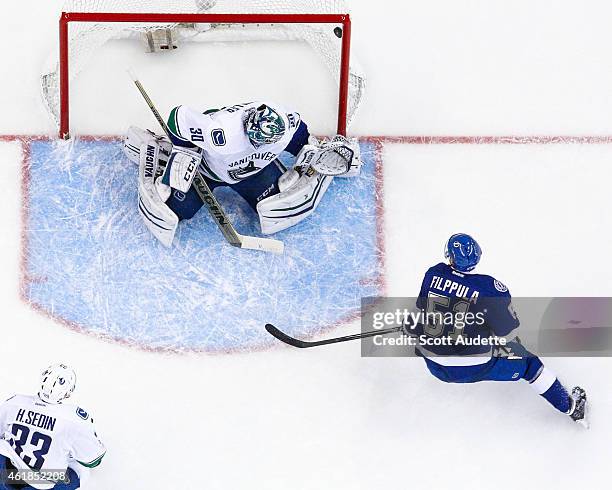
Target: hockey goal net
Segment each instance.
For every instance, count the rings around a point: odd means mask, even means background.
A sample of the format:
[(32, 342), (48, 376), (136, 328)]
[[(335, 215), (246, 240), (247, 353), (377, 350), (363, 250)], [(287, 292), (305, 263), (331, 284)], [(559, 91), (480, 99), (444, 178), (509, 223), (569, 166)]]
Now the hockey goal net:
[(69, 82), (86, 68), (96, 55), (96, 51), (110, 39), (140, 37), (149, 50), (174, 49), (181, 42), (192, 40), (204, 41), (259, 40), (293, 40), (307, 42), (324, 63), (338, 86), (338, 133), (345, 133), (358, 108), (364, 93), (365, 77), (355, 60), (350, 61), (350, 46), (351, 24), (345, 0), (68, 0), (64, 5), (60, 23), (59, 52), (52, 55), (41, 76), (41, 87), (44, 104), (59, 129), (60, 137), (67, 138), (69, 134)]

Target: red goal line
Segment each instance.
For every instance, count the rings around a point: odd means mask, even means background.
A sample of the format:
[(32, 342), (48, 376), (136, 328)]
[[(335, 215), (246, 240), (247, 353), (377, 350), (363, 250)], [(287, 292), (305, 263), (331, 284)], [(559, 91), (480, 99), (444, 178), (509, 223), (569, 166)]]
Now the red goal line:
[(460, 144), (485, 145), (490, 144), (524, 145), (535, 144), (533, 145), (551, 144), (608, 144), (612, 143), (612, 135), (601, 135), (599, 136), (587, 135), (578, 136), (574, 135), (552, 135), (548, 136), (538, 135), (510, 136), (480, 136), (476, 135), (472, 136), (455, 136), (441, 135), (435, 136), (415, 135), (413, 136), (366, 136), (358, 138), (360, 141), (377, 143), (406, 144), (418, 145), (427, 144)]
[[(356, 136), (360, 142), (381, 144), (440, 145), (450, 144), (477, 145), (493, 145), (497, 144), (508, 145), (535, 145), (558, 144), (612, 144), (612, 135), (551, 135), (547, 136), (537, 135), (510, 136), (478, 135), (471, 136), (459, 135), (455, 136), (449, 135), (407, 135), (403, 136), (374, 135), (370, 136)], [(46, 134), (0, 134), (0, 141), (52, 141), (60, 138)], [(77, 139), (92, 141), (96, 140), (119, 141), (123, 137), (119, 135), (76, 135)]]

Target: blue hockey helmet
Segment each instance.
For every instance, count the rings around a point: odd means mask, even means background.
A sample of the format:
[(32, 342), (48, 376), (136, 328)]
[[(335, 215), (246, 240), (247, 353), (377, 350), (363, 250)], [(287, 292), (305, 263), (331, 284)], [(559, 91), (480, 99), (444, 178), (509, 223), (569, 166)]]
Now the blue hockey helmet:
[(244, 123), (246, 133), (249, 139), (255, 148), (267, 144), (272, 144), (282, 139), (286, 130), (286, 126), (282, 116), (274, 109), (264, 104), (263, 104), (246, 112)]
[(459, 233), (451, 236), (447, 242), (445, 248), (445, 256), (449, 261), (451, 266), (455, 269), (461, 272), (469, 272), (473, 270), (479, 262), (482, 254), (481, 248), (478, 244), (470, 235)]

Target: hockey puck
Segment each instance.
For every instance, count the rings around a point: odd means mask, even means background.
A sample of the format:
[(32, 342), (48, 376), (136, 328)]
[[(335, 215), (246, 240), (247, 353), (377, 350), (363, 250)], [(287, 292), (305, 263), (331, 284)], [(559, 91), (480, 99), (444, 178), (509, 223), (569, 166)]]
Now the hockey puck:
[(342, 28), (338, 26), (334, 28), (334, 33), (338, 38), (342, 38), (343, 32)]

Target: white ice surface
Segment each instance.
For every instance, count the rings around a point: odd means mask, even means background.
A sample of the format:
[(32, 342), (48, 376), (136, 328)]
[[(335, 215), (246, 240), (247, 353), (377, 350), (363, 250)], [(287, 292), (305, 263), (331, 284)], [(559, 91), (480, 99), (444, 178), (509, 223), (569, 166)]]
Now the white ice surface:
[[(605, 488), (612, 430), (609, 359), (551, 359), (547, 363), (569, 383), (581, 382), (589, 391), (594, 406), (592, 431), (585, 433), (554, 412), (527, 387), (492, 384), (446, 386), (429, 376), (418, 359), (360, 359), (358, 344), (348, 344), (304, 352), (286, 349), (230, 356), (168, 356), (141, 352), (78, 335), (29, 310), (17, 297), (20, 223), (20, 149), (17, 143), (0, 143), (0, 177), (5, 227), (0, 240), (3, 325), (0, 347), (0, 390), (5, 394), (33, 390), (44, 365), (60, 359), (75, 366), (80, 380), (75, 398), (94, 414), (110, 453), (91, 479), (91, 488), (321, 489), (478, 488)], [(354, 131), (358, 134), (607, 134), (612, 130), (610, 4), (602, 1), (488, 1), (368, 2), (354, 1), (355, 47), (368, 73), (368, 95)], [(612, 152), (609, 147), (580, 145), (501, 147), (388, 145), (385, 149), (385, 190), (388, 293), (414, 295), (424, 269), (439, 260), (441, 245), (448, 234), (462, 228), (477, 235), (484, 246), (483, 270), (500, 276), (515, 294), (612, 296), (609, 260), (611, 240), (606, 202)], [(175, 103), (230, 101), (248, 96), (235, 81), (226, 81), (216, 93), (194, 91), (197, 84), (186, 71), (176, 75), (181, 82), (169, 88), (162, 66), (176, 64), (192, 55), (186, 51), (154, 65), (134, 47), (109, 46), (100, 56), (101, 62), (76, 82), (74, 122), (82, 133), (118, 134), (129, 124), (152, 124), (132, 88), (121, 80), (127, 52), (164, 109)], [(35, 134), (51, 130), (38, 101), (37, 74), (55, 40), (59, 0), (43, 2), (26, 0), (4, 7), (4, 34), (12, 46), (4, 51), (0, 96), (0, 132)], [(288, 84), (297, 77), (291, 74), (273, 86), (279, 100), (296, 106), (308, 99), (307, 115), (319, 133), (331, 128), (326, 99), (334, 95), (322, 70), (313, 67), (313, 77), (296, 89)], [(202, 76), (215, 70), (208, 53), (197, 72)], [(252, 62), (251, 54), (220, 46), (245, 62)], [(454, 191), (457, 201), (441, 200), (441, 191)], [(535, 204), (548, 210), (545, 217), (533, 211)], [(286, 56), (282, 66), (300, 65)], [(262, 90), (255, 81), (244, 90)]]
[[(585, 0), (579, 4), (566, 0), (519, 0), (512, 2), (484, 0), (408, 2), (353, 0), (354, 48), (368, 74), (368, 87), (362, 115), (352, 130), (358, 134), (609, 134), (612, 129), (612, 71), (609, 66), (609, 48), (612, 44), (612, 32), (609, 28), (610, 5), (604, 0)], [(182, 101), (215, 101), (217, 96), (244, 97), (251, 91), (259, 96), (268, 88), (280, 99), (293, 103), (298, 89), (302, 98), (309, 96), (308, 105), (326, 114), (325, 99), (336, 94), (318, 90), (327, 79), (323, 67), (309, 66), (317, 76), (283, 74), (281, 78), (249, 76), (249, 84), (231, 79), (236, 74), (260, 73), (252, 59), (298, 67), (303, 56), (314, 61), (304, 48), (292, 62), (289, 51), (281, 49), (281, 59), (239, 49), (232, 52), (205, 50), (202, 55), (183, 53), (173, 57), (181, 68), (173, 74), (178, 82), (169, 88), (165, 67), (174, 63), (167, 59), (154, 63), (137, 48), (117, 50), (113, 63), (104, 51), (97, 66), (77, 82), (72, 96), (76, 105), (100, 108), (105, 112), (133, 113), (132, 122), (150, 122), (122, 75), (126, 64), (135, 64), (153, 87), (160, 108)], [(6, 13), (3, 25), (7, 36), (20, 46), (4, 54), (2, 85), (0, 106), (8, 110), (0, 124), (2, 132), (40, 133), (51, 129), (39, 104), (37, 76), (53, 45), (57, 44), (57, 14), (63, 0), (37, 1), (27, 0), (9, 5), (16, 13)], [(82, 112), (88, 116), (79, 127), (80, 132), (117, 133), (125, 128), (126, 119)], [(192, 74), (217, 77), (218, 94), (193, 89), (198, 85)], [(201, 62), (194, 72), (184, 69), (184, 58)], [(329, 116), (316, 121), (319, 131), (330, 125)], [(93, 99), (104, 99), (104, 104), (97, 105)], [(236, 67), (227, 62), (236, 59)]]

